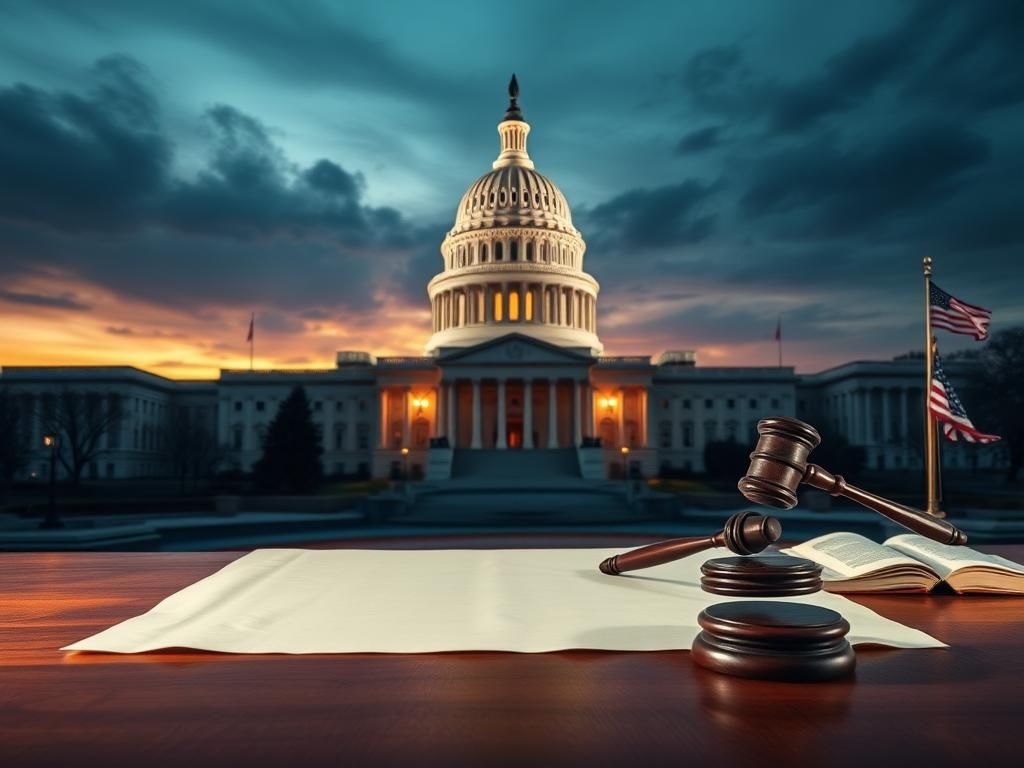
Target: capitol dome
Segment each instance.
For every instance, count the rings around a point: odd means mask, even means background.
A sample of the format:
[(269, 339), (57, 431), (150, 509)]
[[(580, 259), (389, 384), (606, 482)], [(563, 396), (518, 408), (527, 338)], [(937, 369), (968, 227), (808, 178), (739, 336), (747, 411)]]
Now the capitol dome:
[(473, 182), (460, 201), (453, 226), (440, 246), (444, 269), (429, 282), (428, 291), (432, 307), (433, 333), (427, 345), (427, 354), (437, 354), (441, 349), (471, 346), (512, 332), (528, 335), (559, 346), (585, 350), (597, 356), (603, 348), (596, 334), (596, 301), (599, 284), (583, 270), (584, 240), (574, 227), (567, 199), (551, 180), (536, 171), (525, 147), (530, 129), (518, 105), (518, 85), (514, 74), (509, 87), (510, 105), (498, 127), (502, 148), (490, 171)]

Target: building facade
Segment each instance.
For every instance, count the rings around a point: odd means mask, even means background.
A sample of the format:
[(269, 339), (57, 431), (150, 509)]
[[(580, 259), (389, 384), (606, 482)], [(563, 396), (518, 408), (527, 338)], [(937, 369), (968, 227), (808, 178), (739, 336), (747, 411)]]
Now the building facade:
[[(399, 468), (426, 469), (431, 449), (456, 451), (551, 450), (601, 444), (606, 474), (619, 474), (625, 465), (645, 475), (702, 470), (705, 444), (721, 439), (753, 444), (757, 420), (768, 415), (796, 415), (865, 447), (872, 469), (920, 468), (922, 460), (913, 445), (923, 430), (922, 361), (856, 362), (804, 377), (787, 367), (702, 367), (693, 352), (669, 351), (657, 356), (605, 356), (598, 334), (600, 284), (584, 270), (585, 240), (573, 225), (569, 204), (554, 183), (537, 171), (526, 147), (530, 128), (517, 104), (518, 89), (513, 79), (510, 105), (498, 128), (500, 151), (490, 170), (470, 185), (456, 211), (454, 224), (441, 245), (442, 269), (426, 286), (433, 319), (423, 357), (377, 357), (366, 351), (339, 351), (333, 368), (318, 370), (222, 371), (217, 381), (183, 383), (128, 367), (5, 367), (0, 383), (21, 406), (24, 440), (38, 449), (24, 475), (44, 478), (48, 469), (41, 436), (63, 392), (82, 392), (110, 422), (102, 449), (83, 474), (87, 479), (160, 476), (169, 472), (168, 431), (183, 417), (215, 434), (222, 468), (249, 471), (261, 454), (263, 436), (279, 405), (296, 385), (304, 386), (322, 437), (324, 470), (328, 475), (388, 477)], [(1001, 462), (1000, 447), (957, 447), (943, 454), (948, 466), (985, 466)]]

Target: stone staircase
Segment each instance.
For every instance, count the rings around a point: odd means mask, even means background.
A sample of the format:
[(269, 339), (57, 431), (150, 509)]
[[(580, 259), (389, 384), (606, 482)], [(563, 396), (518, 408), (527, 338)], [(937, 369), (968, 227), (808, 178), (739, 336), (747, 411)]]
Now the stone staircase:
[(639, 495), (623, 481), (594, 480), (582, 478), (576, 449), (546, 450), (454, 450), (450, 480), (416, 483), (406, 489), (403, 508), (387, 516), (390, 521), (402, 524), (429, 525), (550, 525), (601, 524), (635, 521), (653, 517), (645, 488)]
[(453, 480), (469, 478), (485, 478), (491, 480), (513, 478), (519, 479), (530, 478), (580, 478), (581, 474), (575, 448), (542, 450), (476, 450), (458, 449), (453, 452), (451, 476)]

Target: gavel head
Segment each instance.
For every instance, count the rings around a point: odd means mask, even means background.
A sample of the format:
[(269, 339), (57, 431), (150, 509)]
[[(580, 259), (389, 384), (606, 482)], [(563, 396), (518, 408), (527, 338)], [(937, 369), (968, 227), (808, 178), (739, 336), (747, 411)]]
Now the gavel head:
[(782, 417), (770, 417), (759, 421), (757, 426), (759, 438), (754, 450), (750, 455), (750, 464), (746, 475), (738, 483), (739, 490), (750, 501), (776, 508), (789, 509), (797, 505), (796, 490), (803, 478), (807, 468), (809, 454), (821, 441), (820, 435), (812, 426), (794, 418)]
[(733, 515), (727, 520), (723, 530), (724, 545), (733, 552), (740, 555), (749, 555), (758, 553), (764, 550), (767, 546), (776, 542), (781, 538), (782, 530), (781, 523), (774, 517), (761, 515), (752, 511), (743, 511)]

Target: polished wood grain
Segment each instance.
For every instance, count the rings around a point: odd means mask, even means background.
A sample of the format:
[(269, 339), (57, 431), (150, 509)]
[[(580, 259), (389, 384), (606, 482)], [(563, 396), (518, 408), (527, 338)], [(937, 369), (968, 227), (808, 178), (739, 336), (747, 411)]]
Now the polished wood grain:
[[(951, 645), (948, 650), (884, 650), (859, 647), (856, 674), (849, 680), (803, 685), (731, 678), (696, 667), (687, 652), (635, 653), (580, 651), (545, 654), (471, 653), (408, 655), (250, 656), (178, 651), (139, 655), (61, 654), (59, 647), (149, 609), (162, 598), (211, 573), (242, 553), (0, 554), (0, 766), (74, 765), (195, 766), (206, 765), (473, 766), (734, 765), (884, 766), (889, 765), (1020, 765), (1024, 682), (1024, 598), (929, 596), (854, 597), (878, 612), (933, 634)], [(639, 537), (525, 536), (363, 541), (356, 546), (418, 547), (513, 546), (632, 546)], [(1020, 562), (1024, 546), (992, 549)]]

